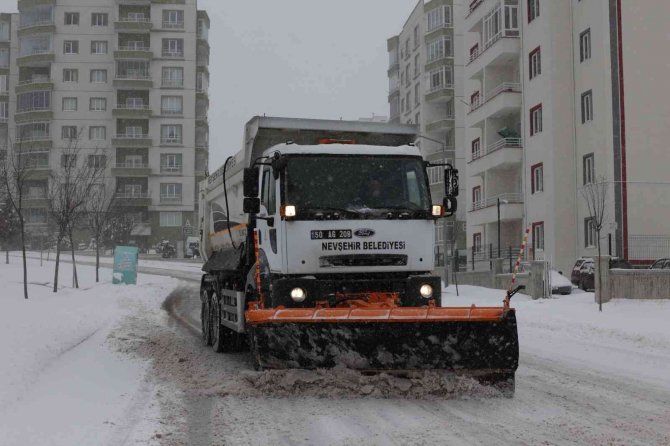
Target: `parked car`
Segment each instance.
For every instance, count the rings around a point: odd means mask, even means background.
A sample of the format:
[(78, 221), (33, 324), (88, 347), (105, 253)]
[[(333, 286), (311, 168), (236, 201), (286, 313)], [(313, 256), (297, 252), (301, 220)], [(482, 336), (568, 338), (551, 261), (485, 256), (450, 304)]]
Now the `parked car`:
[(654, 262), (649, 268), (650, 269), (670, 269), (670, 258), (663, 258)]
[(593, 259), (591, 258), (582, 257), (578, 259), (577, 260), (571, 272), (571, 278), (570, 276), (571, 283), (575, 285), (579, 285), (580, 281), (580, 271), (582, 266), (584, 262), (589, 261), (593, 261)]
[(559, 272), (552, 269), (551, 272), (551, 276), (552, 294), (557, 294), (566, 295), (571, 294), (573, 288), (573, 284), (568, 278), (564, 276)]
[[(595, 265), (593, 259), (588, 259), (582, 263), (580, 270), (580, 280), (578, 286), (582, 290), (586, 291), (591, 289), (595, 289)], [(609, 268), (632, 269), (632, 265), (626, 260), (618, 258), (610, 258), (609, 264)]]

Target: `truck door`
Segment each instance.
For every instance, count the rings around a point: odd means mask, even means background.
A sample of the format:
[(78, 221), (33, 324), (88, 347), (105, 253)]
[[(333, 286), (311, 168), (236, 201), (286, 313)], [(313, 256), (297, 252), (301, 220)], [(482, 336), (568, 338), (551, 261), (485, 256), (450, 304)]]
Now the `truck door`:
[(279, 213), (277, 180), (274, 177), (270, 166), (263, 166), (261, 177), (261, 203), (259, 217), (266, 217), (269, 219), (257, 219), (257, 225), (259, 236), (259, 246), (264, 252), (268, 260), (270, 272), (282, 272), (282, 240), (281, 221)]

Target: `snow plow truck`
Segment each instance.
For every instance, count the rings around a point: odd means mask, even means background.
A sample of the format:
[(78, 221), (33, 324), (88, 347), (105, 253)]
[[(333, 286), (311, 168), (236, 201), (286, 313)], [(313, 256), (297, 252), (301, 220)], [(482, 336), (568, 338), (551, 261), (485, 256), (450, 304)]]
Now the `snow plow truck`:
[(267, 117), (255, 117), (246, 124), (243, 149), (200, 183), (199, 208), (203, 265), (200, 296), (203, 341), (219, 352), (240, 351), (248, 346), (257, 369), (290, 368), (327, 368), (340, 365), (367, 371), (405, 371), (421, 369), (443, 369), (473, 377), (512, 393), (519, 352), (515, 310), (509, 306), (509, 294), (499, 307), (452, 306), (442, 294), (441, 278), (433, 274), (435, 221), (455, 212), (458, 177), (451, 165), (444, 165), (446, 197), (441, 204), (432, 204), (427, 170), (429, 166), (414, 143), (417, 138), (415, 126), (356, 121), (337, 121)]

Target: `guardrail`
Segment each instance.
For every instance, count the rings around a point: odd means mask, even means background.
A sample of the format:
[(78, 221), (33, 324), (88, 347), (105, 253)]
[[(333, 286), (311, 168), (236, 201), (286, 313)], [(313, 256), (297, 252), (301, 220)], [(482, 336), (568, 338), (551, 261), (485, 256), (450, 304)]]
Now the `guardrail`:
[(136, 169), (147, 169), (149, 168), (149, 164), (130, 162), (117, 162), (114, 166), (115, 168)]
[(118, 134), (114, 136), (114, 138), (121, 139), (145, 139), (149, 138), (149, 134)]
[(506, 193), (484, 199), (477, 202), (473, 202), (471, 207), (471, 211), (474, 211), (497, 205), (499, 199), (501, 204), (514, 204), (523, 203), (523, 195), (515, 193)]
[(522, 138), (502, 138), (494, 143), (487, 146), (484, 150), (480, 149), (473, 151), (471, 155), (471, 161), (476, 160), (503, 148), (523, 148)]
[(506, 92), (510, 92), (521, 93), (521, 83), (514, 83), (504, 82), (499, 85), (493, 89), (488, 92), (485, 96), (479, 96), (477, 100), (471, 102), (470, 107), (470, 113), (478, 109), (491, 100), (500, 94)]

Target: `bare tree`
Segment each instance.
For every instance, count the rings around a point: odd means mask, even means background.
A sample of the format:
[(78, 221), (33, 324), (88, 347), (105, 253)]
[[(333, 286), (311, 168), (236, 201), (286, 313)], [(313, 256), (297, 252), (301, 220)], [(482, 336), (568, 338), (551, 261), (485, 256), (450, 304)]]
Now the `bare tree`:
[(56, 260), (53, 291), (57, 293), (61, 244), (66, 237), (70, 241), (73, 269), (73, 287), (78, 288), (78, 281), (74, 251), (75, 247), (73, 232), (77, 223), (81, 220), (85, 213), (89, 195), (103, 179), (105, 170), (104, 155), (97, 150), (85, 150), (80, 147), (78, 135), (82, 135), (83, 129), (79, 129), (71, 135), (68, 146), (62, 150), (60, 168), (52, 170), (49, 191), (49, 211), (57, 233)]
[(9, 251), (13, 244), (14, 246), (17, 240), (20, 236), (20, 220), (16, 211), (7, 197), (7, 194), (4, 190), (4, 184), (0, 184), (0, 242), (4, 248), (6, 253), (6, 264), (9, 264)]
[(92, 238), (95, 242), (96, 256), (96, 282), (99, 282), (100, 247), (103, 243), (103, 238), (106, 232), (115, 224), (115, 220), (119, 217), (119, 212), (116, 206), (115, 191), (112, 184), (101, 183), (99, 186), (92, 188), (85, 206), (86, 210), (86, 222)]
[(20, 141), (13, 145), (13, 149), (4, 155), (0, 163), (0, 179), (8, 201), (18, 217), (22, 250), (23, 266), (24, 298), (28, 300), (27, 273), (27, 267), (25, 237), (24, 199), (27, 191), (27, 182), (29, 178), (30, 169), (34, 160), (29, 153), (22, 153)]
[[(593, 182), (584, 185), (581, 189), (581, 193), (587, 204), (590, 219), (590, 223), (596, 231), (596, 244), (599, 259), (601, 256), (601, 231), (605, 220), (607, 199), (609, 184), (604, 177), (600, 176)], [(596, 269), (598, 273), (598, 293), (599, 311), (602, 311), (602, 272), (599, 263)]]

